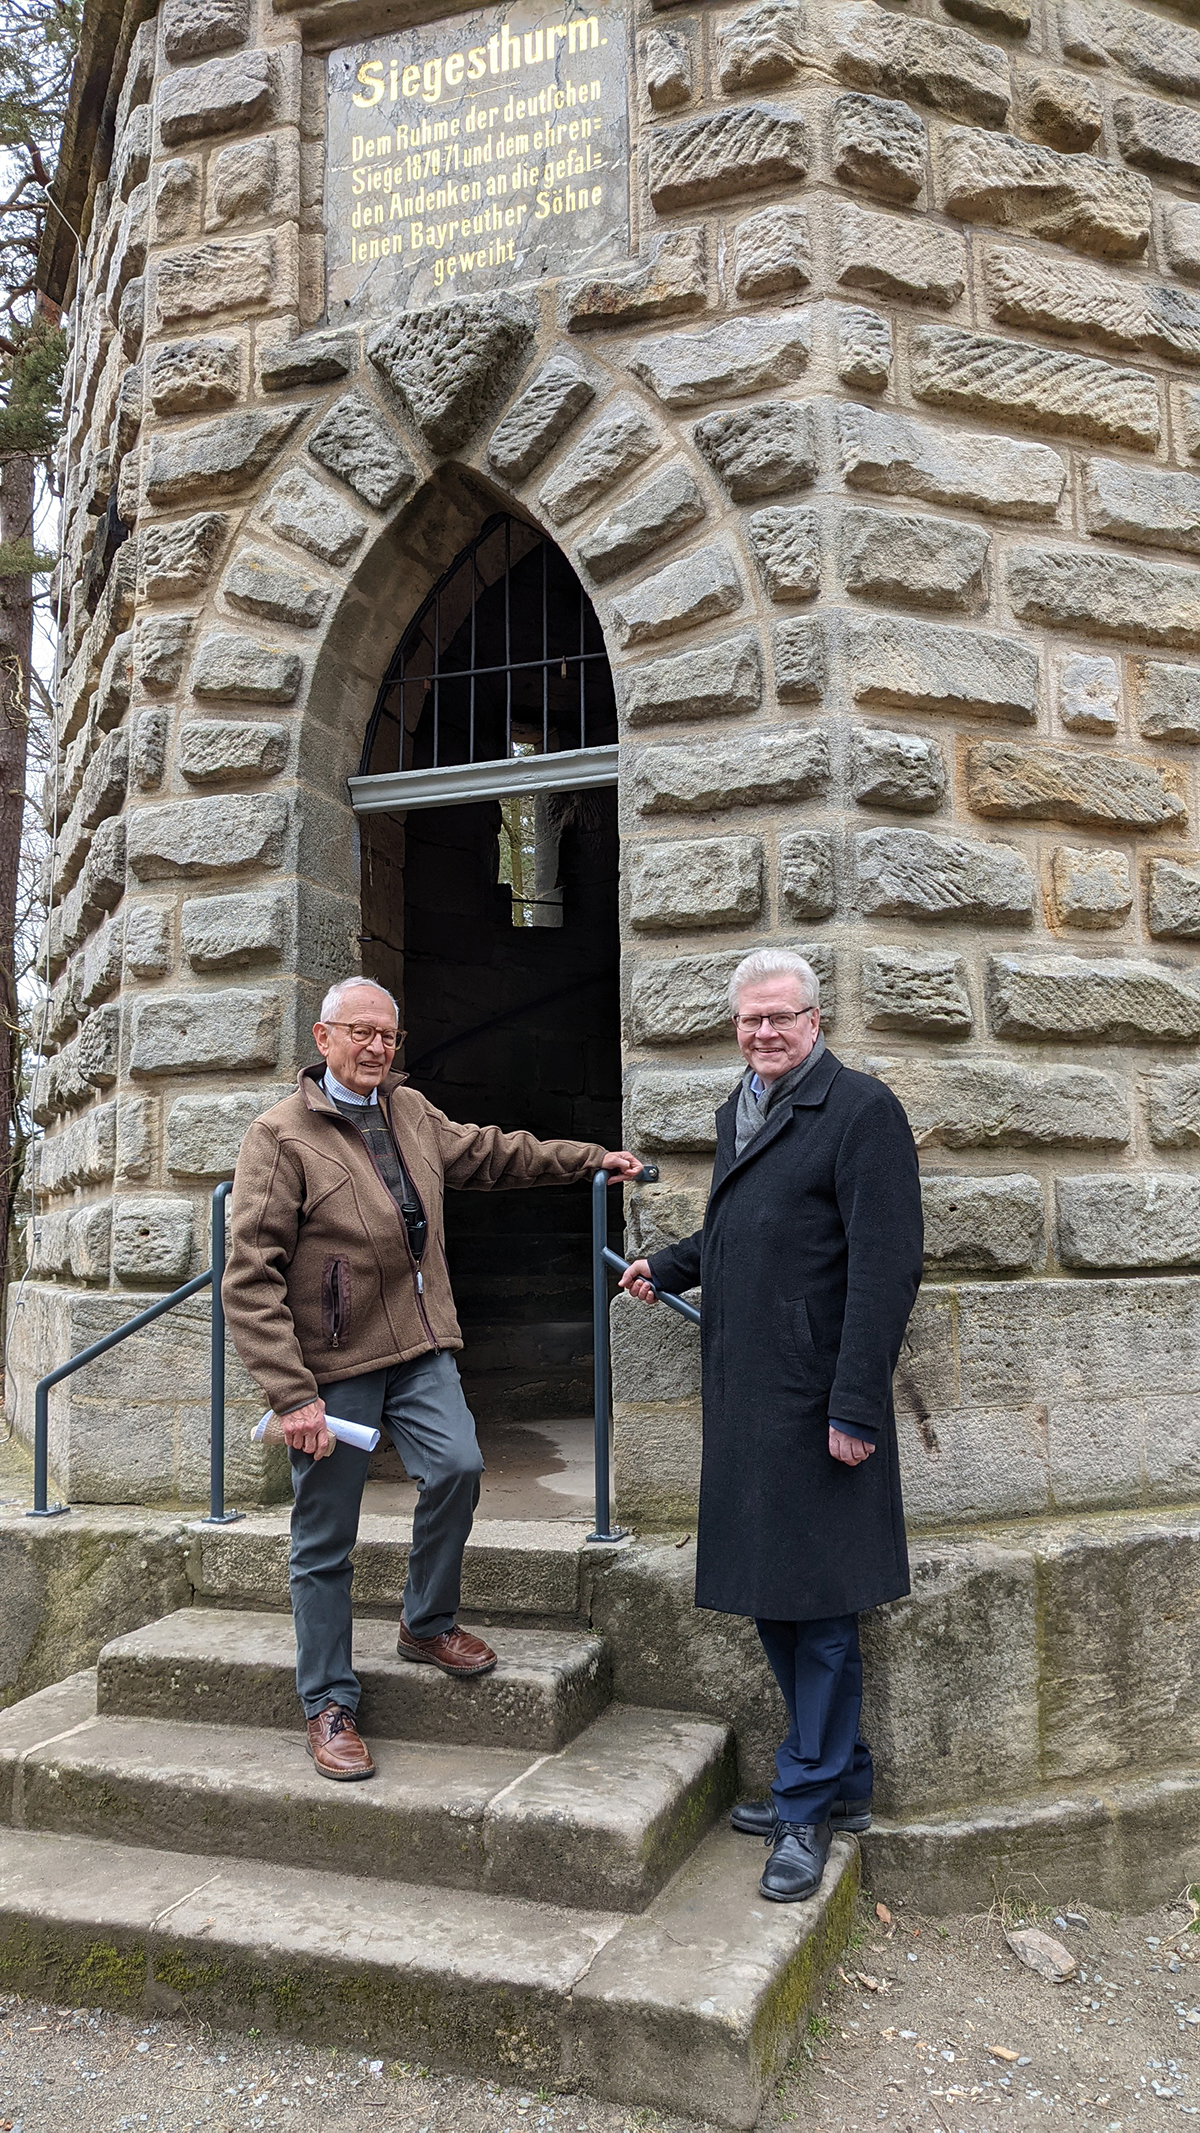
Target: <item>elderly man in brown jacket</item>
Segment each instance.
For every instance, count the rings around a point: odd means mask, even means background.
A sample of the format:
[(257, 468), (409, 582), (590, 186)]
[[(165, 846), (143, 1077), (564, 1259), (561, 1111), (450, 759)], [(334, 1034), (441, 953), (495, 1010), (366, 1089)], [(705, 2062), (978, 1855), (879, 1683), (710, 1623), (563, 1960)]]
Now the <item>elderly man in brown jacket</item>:
[(291, 1459), (294, 1496), (289, 1580), (297, 1643), (297, 1684), (307, 1723), (307, 1746), (319, 1772), (339, 1781), (368, 1778), (375, 1766), (354, 1722), (360, 1693), (352, 1665), (352, 1553), (369, 1455), (329, 1435), (325, 1414), (387, 1430), (419, 1492), (397, 1649), (400, 1656), (458, 1677), (485, 1673), (497, 1662), (488, 1644), (457, 1626), (462, 1559), (478, 1499), (482, 1461), (453, 1356), (462, 1346), (445, 1255), (442, 1211), (444, 1188), (495, 1189), (584, 1180), (602, 1166), (614, 1181), (638, 1174), (638, 1160), (627, 1152), (453, 1122), (391, 1070), (399, 1034), (396, 1003), (381, 986), (350, 978), (328, 992), (313, 1034), (325, 1064), (303, 1069), (296, 1090), (250, 1125), (237, 1160), (232, 1197), (232, 1247), (222, 1289), (228, 1324), (240, 1356), (281, 1420)]

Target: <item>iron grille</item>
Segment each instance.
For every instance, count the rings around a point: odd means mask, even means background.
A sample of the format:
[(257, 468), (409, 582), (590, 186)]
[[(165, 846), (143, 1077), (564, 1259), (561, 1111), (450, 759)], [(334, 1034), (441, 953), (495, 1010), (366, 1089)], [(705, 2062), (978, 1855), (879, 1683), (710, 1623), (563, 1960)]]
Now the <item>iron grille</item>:
[(360, 775), (474, 764), (611, 744), (617, 739), (615, 696), (602, 634), (590, 601), (562, 551), (530, 525), (507, 514), (495, 514), (436, 582), (403, 636), (384, 676), (368, 724), (360, 765)]

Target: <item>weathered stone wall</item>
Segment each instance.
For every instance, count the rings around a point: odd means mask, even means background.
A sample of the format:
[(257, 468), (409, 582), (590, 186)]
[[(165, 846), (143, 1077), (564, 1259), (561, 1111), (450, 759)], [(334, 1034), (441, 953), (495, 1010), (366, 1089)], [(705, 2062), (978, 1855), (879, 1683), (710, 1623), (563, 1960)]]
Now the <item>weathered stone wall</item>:
[[(36, 1267), (14, 1348), (25, 1428), (30, 1377), (113, 1316), (206, 1263), (206, 1199), (250, 1118), (294, 1072), (319, 990), (357, 955), (358, 856), (345, 789), (384, 663), (424, 592), (499, 498), (547, 529), (575, 562), (605, 627), (622, 709), (628, 1139), (661, 1161), (663, 1185), (635, 1197), (633, 1239), (645, 1244), (699, 1220), (716, 1102), (732, 1083), (723, 988), (738, 954), (765, 938), (800, 944), (821, 972), (834, 1046), (901, 1094), (923, 1151), (929, 1272), (897, 1384), (910, 1507), (920, 1524), (1188, 1498), (1200, 1482), (1200, 978), (1196, 750), (1200, 732), (1200, 154), (1200, 29), (1120, 0), (914, 0), (914, 6), (640, 7), (633, 102), (636, 259), (603, 277), (448, 301), (408, 318), (322, 317), (323, 45), (387, 25), (387, 11), (248, 0), (169, 0), (135, 33), (113, 116), (113, 161), (90, 195), (66, 465), (65, 653), (51, 946), (53, 1059), (41, 1077)], [(692, 1519), (698, 1442), (694, 1337), (632, 1306), (616, 1316), (621, 1511), (645, 1524)], [(159, 1386), (154, 1458), (113, 1387), (104, 1455), (82, 1389), (56, 1411), (55, 1463), (67, 1489), (130, 1497), (195, 1493), (196, 1419), (183, 1331)]]

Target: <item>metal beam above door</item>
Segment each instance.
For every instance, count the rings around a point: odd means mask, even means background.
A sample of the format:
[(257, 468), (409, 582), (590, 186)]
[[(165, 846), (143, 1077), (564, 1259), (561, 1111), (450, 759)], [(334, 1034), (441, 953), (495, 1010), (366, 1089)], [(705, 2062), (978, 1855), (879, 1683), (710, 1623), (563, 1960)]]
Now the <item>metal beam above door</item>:
[(613, 745), (399, 772), (353, 776), (346, 782), (355, 813), (393, 812), (504, 799), (527, 793), (567, 791), (618, 784), (618, 747)]

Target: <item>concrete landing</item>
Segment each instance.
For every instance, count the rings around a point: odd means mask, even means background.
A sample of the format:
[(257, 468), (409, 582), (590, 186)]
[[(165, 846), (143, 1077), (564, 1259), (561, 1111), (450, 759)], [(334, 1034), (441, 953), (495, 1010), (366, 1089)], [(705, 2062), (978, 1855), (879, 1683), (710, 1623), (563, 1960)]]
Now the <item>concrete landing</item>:
[(67, 2004), (101, 2004), (150, 2013), (180, 2011), (209, 2022), (337, 2044), (559, 2088), (586, 2086), (601, 2096), (652, 2104), (742, 2129), (753, 2127), (769, 2082), (792, 2048), (815, 1981), (847, 1933), (857, 1885), (857, 1849), (838, 1839), (819, 1892), (805, 1905), (765, 1905), (754, 1893), (760, 1850), (722, 1830), (711, 1834), (641, 1918), (476, 1894), (19, 1829), (0, 1832), (0, 1985)]

